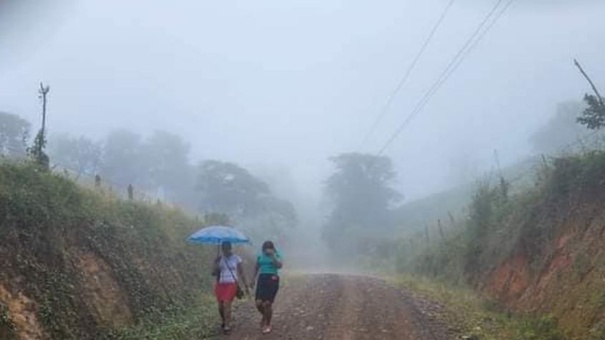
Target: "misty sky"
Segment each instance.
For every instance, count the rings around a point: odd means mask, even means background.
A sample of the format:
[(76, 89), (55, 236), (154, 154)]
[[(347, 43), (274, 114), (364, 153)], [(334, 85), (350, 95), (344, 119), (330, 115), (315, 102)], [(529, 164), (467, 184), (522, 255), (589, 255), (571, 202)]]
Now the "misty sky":
[[(144, 134), (159, 128), (178, 133), (192, 143), (195, 159), (210, 158), (235, 161), (276, 179), (286, 172), (297, 184), (297, 190), (316, 190), (330, 168), (327, 158), (340, 152), (356, 151), (374, 119), (404, 72), (445, 5), (446, 0), (384, 1), (340, 0), (238, 1), (156, 0), (62, 0), (46, 6), (0, 7), (0, 81), (0, 110), (15, 113), (37, 123), (39, 108), (35, 90), (40, 79), (51, 85), (49, 131), (68, 131), (100, 138), (109, 130), (124, 127)], [(573, 66), (572, 60), (577, 57), (598, 83), (605, 87), (605, 1), (518, 0), (423, 111), (385, 152), (396, 162), (402, 189), (407, 198), (419, 197), (447, 185), (472, 163), (484, 168), (491, 167), (493, 150), (497, 149), (502, 163), (509, 163), (529, 153), (527, 137), (554, 112), (557, 102), (579, 98), (590, 89)], [(362, 150), (374, 153), (380, 149), (493, 5), (495, 1), (459, 0), (371, 139)]]

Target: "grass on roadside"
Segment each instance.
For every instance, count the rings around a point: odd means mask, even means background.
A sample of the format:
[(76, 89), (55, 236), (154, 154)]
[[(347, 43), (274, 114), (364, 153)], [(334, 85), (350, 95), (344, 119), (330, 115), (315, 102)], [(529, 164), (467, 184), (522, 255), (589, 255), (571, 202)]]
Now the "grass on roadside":
[(454, 287), (433, 280), (407, 275), (400, 275), (389, 280), (392, 284), (409, 290), (413, 293), (441, 304), (444, 308), (438, 316), (442, 321), (469, 339), (486, 340), (563, 340), (567, 338), (557, 328), (556, 321), (548, 316), (537, 317), (526, 315), (514, 315), (500, 307), (496, 302), (485, 299), (469, 289)]
[[(166, 316), (161, 322), (143, 322), (134, 326), (112, 331), (102, 337), (105, 340), (170, 340), (193, 339), (207, 339), (216, 337), (219, 335), (217, 327), (219, 320), (215, 299), (212, 295), (206, 295), (200, 298), (200, 303), (194, 307), (178, 311)], [(302, 273), (291, 272), (281, 277), (281, 286), (283, 287), (306, 278)], [(250, 301), (244, 300), (244, 304)], [(235, 301), (236, 304), (241, 302)]]
[(214, 298), (210, 295), (206, 295), (201, 298), (199, 304), (186, 310), (176, 311), (170, 315), (168, 315), (160, 322), (143, 322), (134, 326), (116, 330), (104, 336), (104, 340), (166, 340), (189, 339), (207, 339), (212, 337), (218, 335), (217, 330), (218, 315)]

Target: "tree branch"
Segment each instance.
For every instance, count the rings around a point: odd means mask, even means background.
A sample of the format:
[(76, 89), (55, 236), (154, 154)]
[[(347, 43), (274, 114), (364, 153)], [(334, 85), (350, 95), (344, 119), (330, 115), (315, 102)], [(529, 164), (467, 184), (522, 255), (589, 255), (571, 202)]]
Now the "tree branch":
[(605, 106), (603, 99), (595, 85), (592, 81), (588, 75), (584, 70), (580, 64), (575, 58), (574, 62), (577, 67), (582, 74), (587, 80), (591, 86), (593, 90), (596, 95), (597, 99), (602, 107)]

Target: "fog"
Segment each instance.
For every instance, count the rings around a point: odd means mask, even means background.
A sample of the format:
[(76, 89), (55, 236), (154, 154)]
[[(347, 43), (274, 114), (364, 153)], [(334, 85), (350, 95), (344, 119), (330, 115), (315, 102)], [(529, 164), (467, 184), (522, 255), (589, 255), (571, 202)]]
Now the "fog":
[[(99, 138), (112, 129), (125, 127), (143, 134), (161, 128), (181, 135), (191, 143), (194, 159), (218, 159), (236, 162), (267, 178), (280, 178), (282, 173), (289, 173), (289, 180), (278, 184), (280, 191), (319, 200), (322, 183), (331, 169), (327, 158), (345, 151), (378, 152), (406, 117), (492, 6), (495, 1), (458, 0), (372, 136), (360, 148), (360, 144), (448, 1), (442, 0), (369, 2), (356, 0), (252, 1), (62, 0), (43, 4), (4, 2), (0, 9), (0, 111), (12, 112), (38, 123), (40, 105), (35, 95), (39, 80), (50, 84), (49, 132), (67, 131)], [(516, 1), (448, 81), (384, 153), (393, 159), (399, 178), (398, 187), (408, 201), (451, 186), (462, 176), (490, 168), (496, 149), (502, 164), (509, 164), (531, 153), (527, 138), (552, 115), (557, 103), (579, 98), (590, 89), (571, 63), (577, 57), (599, 84), (605, 76), (605, 22), (603, 1)]]

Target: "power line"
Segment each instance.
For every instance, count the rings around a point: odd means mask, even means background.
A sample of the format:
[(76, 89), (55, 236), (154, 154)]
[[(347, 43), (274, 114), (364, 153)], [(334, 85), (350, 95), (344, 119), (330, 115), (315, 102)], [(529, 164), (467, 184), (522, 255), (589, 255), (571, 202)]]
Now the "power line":
[(456, 0), (450, 0), (450, 1), (435, 24), (418, 52), (395, 88), (390, 94), (376, 119), (374, 121), (368, 132), (364, 137), (360, 145), (359, 149), (362, 149), (388, 111), (394, 99), (403, 86), (407, 81), (415, 67), (421, 58), (434, 36), (446, 17), (450, 9)]
[(480, 36), (482, 37), (485, 35), (481, 35), (481, 31), (496, 11), (503, 1), (504, 0), (498, 0), (497, 2), (458, 52), (452, 59), (445, 69), (421, 99), (406, 119), (392, 135), (382, 148), (380, 149), (379, 154), (383, 154), (385, 150), (389, 147), (416, 115), (419, 114), (426, 105), (443, 84), (453, 73), (460, 65), (462, 60), (467, 56), (470, 49), (476, 46), (473, 41), (477, 42), (476, 38)]
[[(500, 7), (504, 0), (498, 0), (494, 6), (461, 48), (430, 88), (424, 95), (406, 119), (392, 135), (380, 150), (379, 155), (383, 154), (385, 150), (389, 147), (415, 116), (421, 112), (434, 95), (457, 69), (470, 53), (485, 36), (515, 0), (510, 0), (495, 17), (494, 15)], [(494, 18), (488, 26), (485, 30), (484, 28), (493, 16)]]

